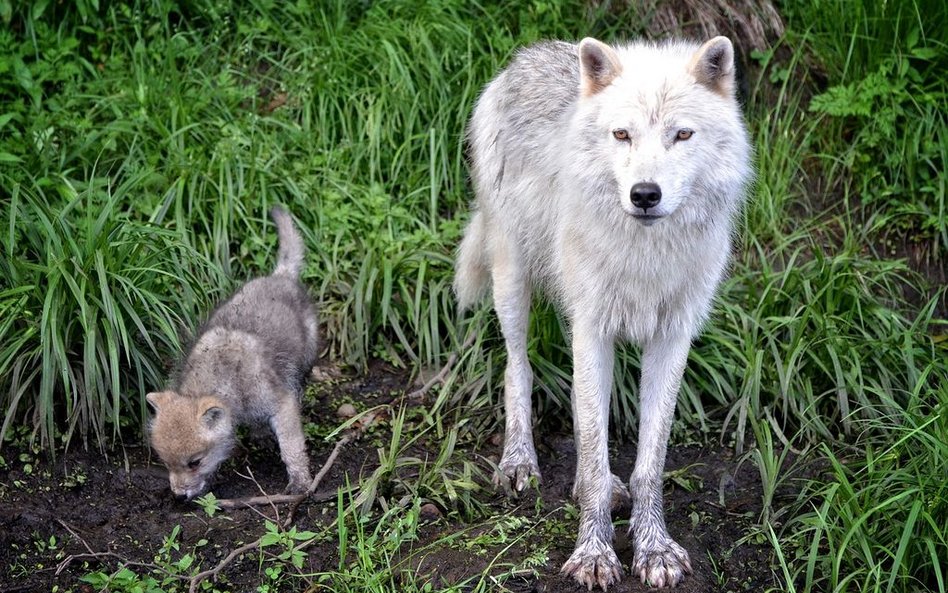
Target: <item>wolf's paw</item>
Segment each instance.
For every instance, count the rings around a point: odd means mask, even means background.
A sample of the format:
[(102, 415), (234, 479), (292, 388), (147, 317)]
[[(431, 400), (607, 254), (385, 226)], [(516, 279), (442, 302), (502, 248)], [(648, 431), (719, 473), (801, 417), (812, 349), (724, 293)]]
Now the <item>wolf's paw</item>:
[(633, 575), (638, 575), (642, 582), (652, 587), (673, 587), (683, 581), (686, 574), (692, 574), (692, 569), (689, 556), (686, 550), (669, 538), (647, 547), (636, 545), (632, 569)]
[(581, 546), (576, 549), (560, 570), (562, 574), (571, 576), (580, 584), (586, 586), (590, 591), (597, 585), (604, 591), (611, 585), (621, 580), (622, 574), (621, 565), (612, 547), (606, 544), (596, 543)]
[(503, 487), (507, 493), (522, 491), (529, 486), (532, 478), (539, 482), (541, 478), (535, 451), (532, 442), (517, 445), (515, 440), (513, 443), (505, 443), (503, 455), (494, 474), (493, 480), (495, 487)]
[(542, 479), (535, 456), (531, 458), (524, 456), (518, 459), (509, 458), (505, 455), (494, 474), (493, 480), (495, 487), (503, 487), (506, 492), (514, 491), (519, 492), (528, 487), (533, 477), (538, 482)]

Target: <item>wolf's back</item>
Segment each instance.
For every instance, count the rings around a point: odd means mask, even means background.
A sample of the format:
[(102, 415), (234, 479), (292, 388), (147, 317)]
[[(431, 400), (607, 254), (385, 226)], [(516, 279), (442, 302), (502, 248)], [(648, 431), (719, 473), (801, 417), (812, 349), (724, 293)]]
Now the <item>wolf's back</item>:
[(305, 246), (302, 238), (295, 226), (289, 213), (281, 207), (273, 207), (269, 213), (277, 228), (279, 244), (277, 262), (273, 275), (283, 275), (298, 278), (302, 270), (305, 254)]

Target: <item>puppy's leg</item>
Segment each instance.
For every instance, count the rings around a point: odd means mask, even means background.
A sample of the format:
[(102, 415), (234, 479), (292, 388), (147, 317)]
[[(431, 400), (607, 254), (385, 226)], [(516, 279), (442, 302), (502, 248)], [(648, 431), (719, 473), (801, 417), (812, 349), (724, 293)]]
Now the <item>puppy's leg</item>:
[(610, 470), (608, 454), (608, 417), (614, 356), (612, 339), (601, 335), (591, 327), (573, 326), (574, 431), (577, 441), (577, 479), (574, 489), (579, 501), (581, 511), (577, 542), (574, 552), (561, 569), (563, 573), (573, 576), (579, 583), (591, 589), (595, 584), (604, 589), (619, 580), (622, 574), (621, 566), (612, 546), (614, 529), (611, 519), (611, 509), (613, 493), (613, 477)]
[(670, 537), (667, 531), (663, 511), (662, 477), (667, 446), (679, 388), (690, 347), (690, 339), (686, 336), (672, 336), (654, 339), (644, 347), (640, 393), (640, 417), (636, 465), (630, 483), (633, 505), (630, 527), (634, 549), (633, 574), (638, 575), (643, 582), (655, 587), (675, 586), (692, 570), (688, 553)]
[(531, 293), (527, 275), (519, 260), (519, 250), (505, 237), (498, 233), (492, 239), (492, 276), (494, 307), (499, 320), (507, 351), (507, 361), (504, 386), (505, 432), (503, 453), (499, 465), (499, 471), (494, 478), (495, 484), (520, 491), (527, 487), (531, 477), (540, 478), (532, 432), (531, 408), (532, 374), (527, 355), (527, 334)]
[(308, 456), (301, 421), (299, 409), (299, 403), (294, 393), (286, 392), (281, 401), (277, 412), (270, 420), (270, 424), (278, 442), (281, 456), (287, 470), (289, 482), (285, 492), (292, 493), (304, 493), (309, 486), (311, 479)]

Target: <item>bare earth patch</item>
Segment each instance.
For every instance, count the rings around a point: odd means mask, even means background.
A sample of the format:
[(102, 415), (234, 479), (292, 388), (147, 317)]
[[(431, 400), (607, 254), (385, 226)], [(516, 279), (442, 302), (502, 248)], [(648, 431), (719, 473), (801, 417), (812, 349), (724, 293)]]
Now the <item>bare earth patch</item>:
[[(264, 534), (262, 514), (282, 522), (287, 506), (220, 511), (211, 518), (195, 503), (175, 503), (168, 487), (166, 472), (141, 444), (129, 444), (104, 455), (76, 450), (61, 456), (52, 464), (15, 442), (4, 445), (0, 470), (0, 591), (94, 591), (79, 578), (95, 569), (111, 574), (125, 561), (150, 564), (175, 526), (180, 525), (174, 558), (191, 551), (201, 569), (213, 568), (234, 549)], [(484, 504), (481, 518), (465, 522), (455, 510), (425, 506), (417, 540), (405, 543), (392, 561), (400, 567), (401, 579), (443, 587), (463, 583), (472, 588), (482, 579), (494, 582), (487, 590), (574, 592), (582, 588), (558, 573), (574, 544), (578, 510), (570, 499), (575, 460), (571, 434), (543, 434), (542, 427), (537, 439), (543, 483), (514, 500), (486, 488), (475, 495)], [(690, 553), (695, 573), (675, 590), (685, 592), (760, 591), (773, 584), (769, 546), (736, 542), (749, 534), (760, 512), (761, 488), (756, 469), (750, 461), (739, 466), (733, 452), (719, 447), (683, 446), (668, 450), (665, 509), (670, 532)], [(388, 440), (385, 424), (343, 449), (313, 498), (301, 506), (294, 517), (297, 528), (327, 534), (306, 549), (303, 575), (340, 570), (339, 544), (335, 529), (337, 489), (370, 474), (378, 462), (377, 448)], [(276, 450), (244, 440), (245, 446), (224, 466), (212, 490), (219, 499), (280, 492), (287, 481)], [(329, 428), (342, 421), (334, 415), (341, 402), (351, 402), (360, 410), (392, 400), (406, 384), (403, 377), (374, 371), (367, 377), (342, 379), (307, 402), (307, 418)], [(226, 565), (215, 585), (218, 590), (253, 591), (266, 580), (259, 552), (251, 552)], [(616, 549), (625, 571), (625, 579), (609, 591), (647, 591), (646, 587), (629, 575), (632, 553), (626, 535), (628, 508), (615, 512)], [(489, 477), (489, 458), (500, 455), (497, 439), (486, 439), (479, 451), (459, 445), (456, 453), (477, 461)], [(634, 462), (634, 443), (613, 444), (613, 472), (628, 477)], [(310, 437), (310, 453), (315, 471), (332, 450), (333, 442)], [(416, 455), (438, 455), (420, 443)], [(140, 575), (149, 574), (149, 566), (131, 566)], [(187, 579), (175, 584), (178, 590), (188, 590)]]

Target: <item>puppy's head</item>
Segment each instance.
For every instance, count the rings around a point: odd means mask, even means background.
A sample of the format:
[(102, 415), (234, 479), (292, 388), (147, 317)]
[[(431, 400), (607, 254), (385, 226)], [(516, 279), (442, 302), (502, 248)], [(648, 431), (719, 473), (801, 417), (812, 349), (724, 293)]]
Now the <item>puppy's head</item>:
[(234, 443), (234, 430), (229, 409), (215, 396), (187, 397), (170, 390), (147, 394), (147, 400), (155, 412), (149, 428), (151, 445), (168, 469), (171, 490), (179, 498), (192, 499), (205, 491), (209, 479), (230, 453)]

